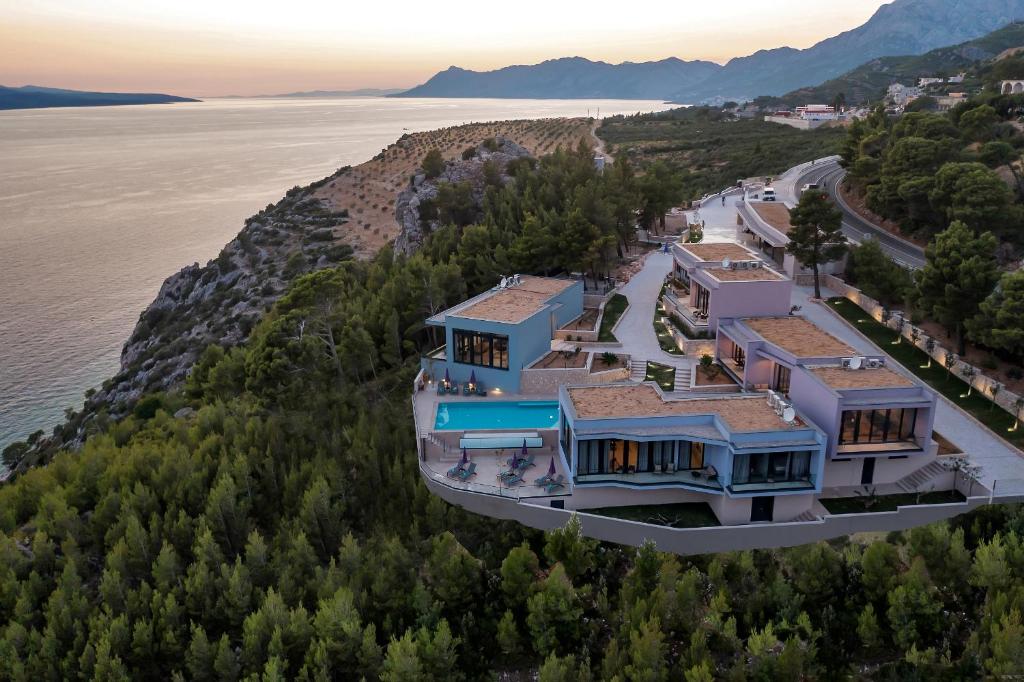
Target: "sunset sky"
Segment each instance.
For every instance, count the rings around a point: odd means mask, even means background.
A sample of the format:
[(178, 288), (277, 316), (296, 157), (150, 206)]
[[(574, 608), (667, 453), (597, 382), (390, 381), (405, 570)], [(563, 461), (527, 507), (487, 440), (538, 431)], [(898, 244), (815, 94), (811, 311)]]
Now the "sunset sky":
[(281, 93), (298, 90), (373, 87), (408, 87), (451, 65), (481, 70), (575, 55), (612, 62), (652, 60), (672, 56), (721, 62), (762, 49), (786, 45), (801, 48), (865, 22), (883, 2), (879, 0), (828, 2), (741, 0), (716, 3), (688, 0), (633, 2), (522, 0), (502, 3), (461, 0), (433, 2), (368, 2), (301, 0), (0, 0), (0, 84), (13, 86), (29, 84), (92, 90), (156, 91), (198, 96)]

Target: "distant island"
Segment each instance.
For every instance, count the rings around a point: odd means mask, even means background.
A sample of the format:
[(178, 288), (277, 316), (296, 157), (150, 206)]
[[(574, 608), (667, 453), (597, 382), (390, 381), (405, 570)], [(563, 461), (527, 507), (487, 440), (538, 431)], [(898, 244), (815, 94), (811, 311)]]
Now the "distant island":
[(0, 86), (0, 110), (30, 109), (38, 108), (99, 106), (108, 106), (196, 102), (201, 100), (158, 93), (116, 93), (83, 91), (27, 85), (19, 87)]

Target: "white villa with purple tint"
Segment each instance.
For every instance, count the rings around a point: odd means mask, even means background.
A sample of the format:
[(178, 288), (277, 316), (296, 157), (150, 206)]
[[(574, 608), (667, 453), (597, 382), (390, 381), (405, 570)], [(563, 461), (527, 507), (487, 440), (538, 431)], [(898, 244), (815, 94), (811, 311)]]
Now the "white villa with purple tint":
[[(669, 253), (649, 253), (643, 269), (620, 289), (630, 306), (611, 328), (617, 341), (597, 342), (607, 299), (586, 293), (580, 280), (536, 277), (507, 278), (504, 284), (427, 320), (445, 328), (446, 345), (424, 358), (413, 396), (420, 470), (431, 492), (471, 511), (543, 528), (563, 526), (569, 513), (579, 513), (584, 533), (604, 540), (634, 544), (650, 538), (666, 551), (689, 553), (797, 544), (859, 531), (893, 530), (952, 516), (988, 501), (978, 484), (966, 491), (950, 465), (957, 448), (934, 432), (937, 402), (934, 393), (881, 354), (864, 354), (796, 310), (797, 287), (776, 263), (737, 243), (676, 244)], [(828, 511), (833, 499), (901, 495), (896, 511), (855, 513)], [(678, 325), (679, 349), (660, 347), (652, 322), (658, 302)], [(939, 504), (916, 504), (923, 493), (947, 495)]]

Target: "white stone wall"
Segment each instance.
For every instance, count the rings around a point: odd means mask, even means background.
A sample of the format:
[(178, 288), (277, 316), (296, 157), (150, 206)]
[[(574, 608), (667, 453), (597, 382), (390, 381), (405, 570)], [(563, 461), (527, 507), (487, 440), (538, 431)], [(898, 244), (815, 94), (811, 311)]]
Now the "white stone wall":
[[(973, 368), (974, 375), (969, 382), (975, 392), (993, 401), (993, 386), (999, 384), (994, 403), (1012, 415), (1018, 414), (1017, 401), (1021, 399), (1020, 395), (1008, 390), (997, 380), (984, 374), (984, 370), (963, 361), (957, 357), (957, 361), (952, 373), (961, 381), (969, 381), (962, 372), (967, 368)], [(882, 322), (884, 306), (859, 290), (833, 275), (825, 275), (822, 282), (824, 286), (856, 304), (877, 321)], [(941, 341), (927, 335), (922, 330), (918, 330), (919, 335), (915, 345), (922, 351), (929, 354), (935, 362), (944, 367), (948, 355), (956, 355), (953, 351), (942, 345)], [(906, 319), (901, 336), (909, 343), (914, 343), (912, 339), (915, 327)], [(900, 318), (897, 312), (885, 324), (895, 331)], [(930, 354), (927, 349), (928, 339), (934, 340), (934, 347)]]

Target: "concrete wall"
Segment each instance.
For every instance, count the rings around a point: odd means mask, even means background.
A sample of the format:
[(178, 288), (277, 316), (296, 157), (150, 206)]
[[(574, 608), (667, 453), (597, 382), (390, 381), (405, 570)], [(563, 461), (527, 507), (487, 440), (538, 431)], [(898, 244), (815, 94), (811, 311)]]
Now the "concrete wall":
[[(718, 319), (723, 318), (732, 318), (787, 315), (791, 308), (792, 281), (788, 279), (748, 281), (719, 281), (697, 269), (692, 275), (693, 280), (709, 290), (708, 326), (711, 331), (717, 331)], [(695, 287), (691, 291), (690, 306), (695, 305)]]
[[(874, 481), (871, 485), (879, 486), (879, 494), (883, 493), (881, 486), (892, 484), (935, 461), (935, 457), (923, 454), (912, 455), (898, 459), (891, 459), (883, 454), (875, 458)], [(831, 460), (825, 471), (824, 488), (861, 488), (861, 475), (866, 457), (859, 456), (848, 459)], [(935, 479), (936, 489), (953, 489), (952, 473), (950, 473), (948, 481)], [(903, 492), (893, 490), (889, 492)]]
[(429, 491), (447, 501), (470, 511), (495, 518), (513, 520), (543, 531), (564, 527), (574, 513), (578, 514), (584, 535), (600, 540), (638, 547), (650, 539), (660, 551), (689, 555), (750, 549), (794, 546), (861, 532), (902, 530), (954, 517), (988, 503), (988, 497), (971, 497), (965, 503), (901, 507), (895, 512), (828, 516), (820, 520), (800, 522), (784, 522), (703, 528), (671, 528), (617, 519), (550, 507), (550, 500), (543, 498), (523, 501), (454, 489), (424, 473), (424, 479)]
[[(585, 367), (568, 369), (525, 369), (521, 371), (520, 388), (521, 393), (530, 394), (557, 395), (559, 386), (568, 384), (575, 385), (586, 385), (617, 382), (628, 380), (629, 374), (628, 369), (620, 368), (594, 373)], [(594, 357), (590, 362), (600, 362), (600, 358)]]

